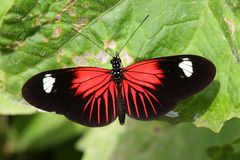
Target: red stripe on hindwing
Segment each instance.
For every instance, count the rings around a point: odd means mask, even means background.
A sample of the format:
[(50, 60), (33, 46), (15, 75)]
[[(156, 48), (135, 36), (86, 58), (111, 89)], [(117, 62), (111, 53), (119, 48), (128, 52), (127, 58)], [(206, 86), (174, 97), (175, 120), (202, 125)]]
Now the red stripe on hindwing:
[(82, 109), (80, 119), (80, 121), (84, 121), (84, 124), (87, 125), (100, 126), (112, 122), (117, 116), (116, 110), (116, 106), (117, 90), (115, 82), (113, 82), (112, 77), (109, 70), (101, 69), (97, 68), (96, 71), (92, 68), (87, 69), (87, 68), (80, 69), (76, 69), (73, 73), (74, 78), (72, 79), (71, 84), (70, 90), (74, 91), (74, 97), (81, 97), (82, 100), (80, 104), (82, 104)]
[(127, 106), (127, 111), (130, 117), (132, 115), (131, 112), (130, 106), (129, 102), (130, 104), (129, 99), (129, 87), (128, 83), (124, 80), (122, 82), (122, 93), (124, 101), (124, 102)]
[(83, 112), (84, 113), (89, 105), (92, 101), (92, 100), (94, 97), (93, 96), (89, 99), (88, 100), (84, 107)]
[[(156, 110), (149, 96), (149, 94), (145, 93), (144, 93), (148, 100), (156, 116), (157, 114)], [(159, 103), (158, 100), (157, 102)], [(148, 91), (148, 93), (149, 93), (149, 92)]]
[(89, 119), (89, 123), (91, 123), (92, 115), (93, 110), (95, 101), (95, 98), (93, 98), (91, 106)]
[(145, 104), (143, 95), (140, 93), (139, 95), (143, 105), (144, 111), (145, 114), (147, 119), (148, 119), (148, 114), (146, 109), (146, 105)]
[[(135, 116), (139, 117), (138, 109), (136, 109), (136, 107), (140, 107), (142, 105), (138, 106), (137, 105), (136, 96), (139, 96), (141, 100), (143, 109), (147, 119), (149, 117), (146, 105), (146, 101), (147, 102), (149, 103), (151, 107), (148, 109), (152, 109), (153, 112), (156, 117), (157, 113), (155, 106), (153, 105), (153, 101), (159, 105), (161, 105), (160, 104), (156, 97), (150, 92), (144, 88), (143, 87), (145, 86), (140, 86), (128, 81), (129, 80), (123, 80), (122, 83), (122, 93), (124, 101), (127, 107), (127, 112), (130, 117), (132, 115), (131, 108), (132, 108), (130, 102), (131, 101), (133, 101), (134, 108), (135, 110), (137, 115)], [(129, 95), (132, 95), (132, 98), (134, 99), (130, 99)], [(144, 98), (145, 96), (146, 100), (142, 99)], [(143, 96), (142, 94), (144, 94), (144, 97)]]
[[(112, 97), (117, 97), (118, 95), (117, 96), (117, 91), (115, 90), (117, 90), (116, 86), (114, 82), (110, 82), (110, 84), (109, 89)], [(114, 98), (113, 101), (113, 110), (114, 118), (116, 118), (116, 98)]]
[(99, 98), (97, 104), (98, 108), (97, 106), (98, 115), (97, 113), (98, 119), (98, 125), (100, 125), (101, 119), (100, 114), (101, 116), (100, 112), (100, 108), (101, 98)]
[(80, 119), (80, 121), (83, 121), (85, 125), (96, 126), (101, 126), (112, 122), (116, 117), (116, 92), (117, 94), (116, 84), (112, 80), (112, 76), (109, 70), (96, 68), (81, 68), (74, 70), (73, 74), (74, 78), (72, 79), (70, 88), (74, 93), (75, 98), (80, 97), (82, 100), (80, 104), (82, 104), (82, 109)]
[(139, 118), (139, 114), (137, 102), (136, 97), (136, 91), (132, 88), (130, 88), (130, 90), (133, 100), (135, 108), (136, 114), (137, 114), (137, 118)]
[(105, 108), (106, 120), (107, 124), (109, 121), (108, 108), (108, 92), (105, 92), (103, 96), (105, 104)]
[[(122, 82), (123, 86), (122, 92), (124, 101), (127, 106), (127, 112), (129, 116), (134, 118), (148, 120), (146, 119), (157, 117), (158, 113), (160, 109), (160, 104), (159, 97), (157, 97), (157, 92), (160, 86), (164, 86), (162, 81), (165, 77), (164, 72), (163, 70), (159, 68), (159, 60), (153, 59), (155, 60), (148, 60), (137, 63), (129, 66), (123, 69), (124, 73), (123, 71), (124, 78)], [(136, 112), (131, 112), (133, 110)]]

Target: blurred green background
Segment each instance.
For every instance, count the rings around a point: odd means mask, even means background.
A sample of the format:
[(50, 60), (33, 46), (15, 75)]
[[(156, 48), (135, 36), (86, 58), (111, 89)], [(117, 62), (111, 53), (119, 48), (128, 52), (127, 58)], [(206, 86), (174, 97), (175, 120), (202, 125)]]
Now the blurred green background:
[[(240, 160), (240, 120), (233, 117), (240, 117), (240, 90), (239, 86), (240, 78), (239, 52), (240, 40), (240, 0), (147, 0), (57, 0), (0, 0), (0, 159), (7, 160), (67, 160), (91, 160), (96, 159), (105, 160), (110, 159), (123, 160), (127, 159), (170, 160)], [(170, 115), (161, 117), (159, 121), (141, 122), (127, 118), (125, 126), (120, 126), (118, 120), (106, 127), (98, 128), (88, 128), (71, 122), (62, 116), (51, 113), (37, 112), (21, 98), (21, 88), (25, 81), (33, 75), (45, 70), (86, 65), (110, 68), (109, 62), (111, 57), (93, 45), (83, 37), (76, 34), (71, 28), (77, 29), (105, 48), (110, 48), (111, 52), (118, 51), (143, 18), (149, 14), (148, 19), (128, 44), (120, 56), (125, 66), (139, 60), (169, 55), (184, 54), (195, 54), (203, 56), (213, 61), (217, 68), (217, 74), (213, 83), (198, 94), (188, 98), (178, 105)]]

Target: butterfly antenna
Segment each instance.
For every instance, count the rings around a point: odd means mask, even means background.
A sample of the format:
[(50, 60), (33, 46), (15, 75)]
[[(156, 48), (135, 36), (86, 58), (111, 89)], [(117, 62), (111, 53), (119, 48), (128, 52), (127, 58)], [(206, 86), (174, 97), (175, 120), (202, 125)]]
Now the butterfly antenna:
[(114, 56), (103, 48), (98, 44), (85, 35), (78, 31), (73, 28), (71, 29), (76, 32), (87, 39), (88, 40), (102, 50), (108, 54), (112, 57), (114, 57)]
[(119, 51), (118, 53), (117, 51), (117, 56), (118, 56), (126, 45), (134, 35), (137, 31), (147, 19), (149, 16), (148, 14), (142, 21), (139, 25), (131, 35), (129, 38), (121, 48)]

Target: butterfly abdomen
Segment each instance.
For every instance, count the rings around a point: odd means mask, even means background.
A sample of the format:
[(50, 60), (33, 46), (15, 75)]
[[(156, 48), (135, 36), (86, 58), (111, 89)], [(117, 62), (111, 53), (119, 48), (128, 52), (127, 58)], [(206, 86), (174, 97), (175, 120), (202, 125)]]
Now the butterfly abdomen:
[(122, 86), (120, 82), (119, 84), (117, 84), (118, 95), (117, 100), (117, 114), (119, 121), (120, 124), (123, 125), (124, 125), (125, 121), (125, 115), (126, 111), (125, 107), (126, 108), (124, 103), (123, 100), (123, 99), (121, 90)]

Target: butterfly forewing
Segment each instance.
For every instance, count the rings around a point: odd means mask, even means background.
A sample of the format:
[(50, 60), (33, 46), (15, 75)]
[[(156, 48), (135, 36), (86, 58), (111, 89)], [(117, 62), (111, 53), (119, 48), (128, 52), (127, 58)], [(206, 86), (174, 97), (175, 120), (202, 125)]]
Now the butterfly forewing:
[(26, 82), (22, 90), (23, 96), (30, 104), (40, 109), (47, 111), (52, 111), (61, 114), (65, 115), (69, 119), (81, 124), (88, 126), (101, 126), (106, 125), (110, 123), (116, 119), (116, 100), (117, 94), (116, 85), (113, 81), (109, 70), (104, 69), (100, 68), (90, 67), (81, 67), (77, 68), (72, 68), (48, 71), (36, 75)]
[(192, 55), (182, 55), (178, 56), (173, 56), (153, 59), (147, 60), (142, 61), (129, 66), (123, 69), (124, 78), (122, 82), (122, 90), (123, 100), (126, 106), (126, 111), (129, 116), (133, 118), (144, 120), (155, 119), (171, 110), (179, 101), (198, 92), (208, 85), (213, 79), (215, 75), (215, 66), (208, 60), (204, 58), (198, 56)]

